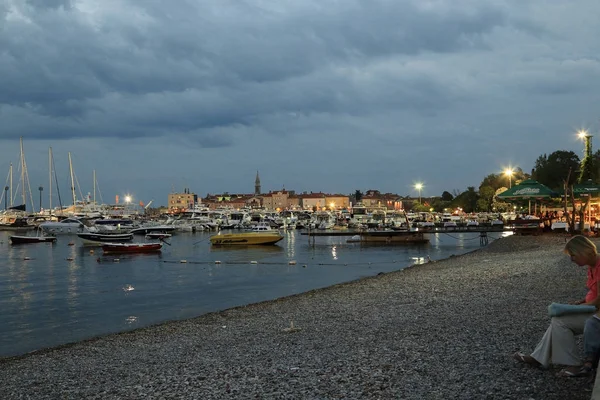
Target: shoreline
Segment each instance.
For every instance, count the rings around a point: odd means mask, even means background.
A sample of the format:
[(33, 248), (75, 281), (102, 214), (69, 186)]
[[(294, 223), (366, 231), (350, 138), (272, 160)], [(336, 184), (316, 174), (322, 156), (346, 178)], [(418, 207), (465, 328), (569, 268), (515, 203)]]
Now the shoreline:
[[(414, 264), (398, 271), (384, 273), (302, 293), (201, 315), (192, 319), (169, 321), (159, 324), (0, 359), (0, 397), (8, 399), (21, 397), (50, 398), (194, 397), (199, 398), (477, 398), (590, 399), (593, 383), (580, 379), (557, 379), (553, 372), (527, 368), (516, 364), (510, 357), (515, 350), (531, 351), (547, 327), (546, 306), (553, 301), (568, 301), (584, 292), (585, 270), (574, 267), (562, 253), (565, 236), (517, 237), (509, 235), (475, 251), (424, 264)], [(290, 320), (299, 331), (290, 331)]]

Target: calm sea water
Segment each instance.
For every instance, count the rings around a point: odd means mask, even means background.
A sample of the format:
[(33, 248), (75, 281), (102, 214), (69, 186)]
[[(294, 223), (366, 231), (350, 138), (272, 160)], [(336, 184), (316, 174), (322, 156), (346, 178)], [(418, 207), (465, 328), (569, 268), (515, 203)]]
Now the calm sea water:
[[(431, 244), (419, 246), (362, 246), (356, 243), (346, 243), (347, 237), (317, 237), (314, 244), (298, 231), (291, 231), (278, 245), (266, 247), (214, 248), (208, 241), (209, 233), (178, 234), (170, 238), (160, 254), (104, 256), (101, 249), (83, 246), (77, 236), (60, 236), (55, 244), (10, 245), (8, 232), (0, 232), (0, 357), (12, 356), (105, 334), (129, 330), (171, 320), (184, 319), (211, 312), (294, 294), (395, 270), (417, 263), (445, 258), (477, 249), (480, 245), (478, 233), (430, 234)], [(489, 234), (490, 240), (500, 237), (501, 233)], [(133, 240), (145, 241), (141, 235)]]

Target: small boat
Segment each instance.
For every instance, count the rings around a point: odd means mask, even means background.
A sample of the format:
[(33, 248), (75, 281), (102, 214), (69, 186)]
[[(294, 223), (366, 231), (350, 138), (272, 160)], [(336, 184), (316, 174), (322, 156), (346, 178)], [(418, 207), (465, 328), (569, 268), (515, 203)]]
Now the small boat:
[(101, 245), (105, 243), (120, 243), (133, 240), (133, 234), (129, 233), (122, 234), (120, 233), (103, 233), (87, 232), (83, 232), (76, 235), (81, 238), (84, 245)]
[(234, 245), (272, 245), (278, 242), (284, 238), (277, 230), (273, 230), (269, 225), (260, 223), (249, 232), (222, 234), (220, 233), (209, 238), (212, 245), (223, 245), (227, 246)]
[(103, 253), (150, 253), (157, 252), (161, 251), (162, 243), (158, 242), (159, 243), (107, 243), (102, 245)]
[(40, 243), (49, 242), (53, 243), (57, 240), (56, 236), (46, 236), (42, 234), (40, 236), (40, 230), (38, 230), (38, 235), (34, 236), (14, 235), (10, 235), (10, 242), (14, 245), (19, 244), (23, 244)]
[(172, 236), (170, 233), (160, 232), (151, 232), (145, 235), (146, 240), (147, 239), (163, 239), (168, 238)]
[(27, 218), (21, 217), (7, 217), (3, 218), (1, 223), (0, 221), (0, 231), (4, 230), (11, 231), (23, 231), (30, 230), (35, 228), (35, 226), (28, 223)]
[(135, 234), (147, 234), (157, 232), (166, 233), (175, 231), (177, 229), (175, 226), (169, 225), (156, 225), (154, 226), (144, 226), (136, 228), (131, 230), (130, 233)]
[(420, 231), (409, 231), (387, 230), (381, 231), (369, 231), (361, 232), (346, 241), (350, 243), (356, 242), (362, 244), (377, 245), (415, 244), (425, 244), (429, 243), (429, 239), (424, 236), (424, 232)]

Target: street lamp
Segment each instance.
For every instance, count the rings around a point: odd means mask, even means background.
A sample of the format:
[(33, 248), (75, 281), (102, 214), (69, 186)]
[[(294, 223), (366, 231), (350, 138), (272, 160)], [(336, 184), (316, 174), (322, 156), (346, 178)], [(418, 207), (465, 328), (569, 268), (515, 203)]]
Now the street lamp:
[(512, 186), (512, 177), (514, 173), (514, 170), (512, 168), (508, 168), (504, 170), (504, 174), (508, 176), (509, 180), (509, 188), (513, 187)]
[(419, 204), (421, 204), (421, 191), (423, 187), (423, 184), (421, 183), (416, 183), (414, 187), (418, 192), (419, 198)]
[(42, 211), (42, 195), (43, 187), (41, 186), (39, 186), (40, 197), (39, 199), (40, 215)]
[(4, 188), (5, 194), (5, 210), (7, 210), (7, 199), (8, 193), (7, 195), (9, 188), (9, 186), (5, 186)]

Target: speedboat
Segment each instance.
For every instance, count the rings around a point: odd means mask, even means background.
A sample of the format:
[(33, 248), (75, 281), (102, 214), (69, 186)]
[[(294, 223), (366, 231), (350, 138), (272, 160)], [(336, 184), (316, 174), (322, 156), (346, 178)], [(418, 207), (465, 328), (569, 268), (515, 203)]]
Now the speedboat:
[(146, 253), (159, 252), (162, 247), (162, 243), (158, 242), (159, 243), (105, 243), (102, 247), (104, 253)]
[(212, 245), (222, 246), (239, 245), (272, 245), (283, 239), (283, 236), (277, 230), (273, 230), (269, 225), (262, 223), (257, 225), (249, 232), (221, 234), (221, 233), (210, 237), (210, 241)]

